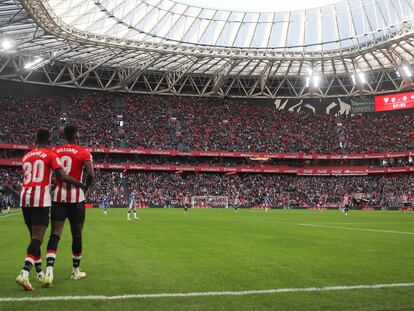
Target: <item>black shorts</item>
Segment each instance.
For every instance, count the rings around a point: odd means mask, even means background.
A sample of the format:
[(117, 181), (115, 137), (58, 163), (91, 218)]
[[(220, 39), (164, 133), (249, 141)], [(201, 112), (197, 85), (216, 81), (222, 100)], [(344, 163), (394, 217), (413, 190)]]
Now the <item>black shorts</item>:
[(65, 221), (67, 217), (71, 223), (84, 223), (85, 219), (85, 202), (77, 203), (63, 203), (53, 202), (51, 210), (51, 221)]
[(38, 225), (47, 227), (49, 223), (49, 217), (50, 207), (23, 207), (22, 210), (24, 218), (25, 223), (29, 229), (34, 225)]

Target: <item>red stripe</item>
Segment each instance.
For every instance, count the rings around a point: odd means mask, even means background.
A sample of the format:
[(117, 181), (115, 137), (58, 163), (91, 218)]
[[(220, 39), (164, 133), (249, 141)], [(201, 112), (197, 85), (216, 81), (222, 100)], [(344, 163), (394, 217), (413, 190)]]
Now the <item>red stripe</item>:
[(21, 193), (22, 197), (22, 202), (21, 206), (22, 205), (21, 207), (26, 207), (26, 198), (27, 188), (24, 188), (22, 194)]
[(40, 192), (39, 205), (40, 207), (44, 207), (44, 203), (45, 191), (45, 187), (43, 186), (40, 187)]
[(47, 254), (52, 253), (52, 254), (56, 254), (56, 251), (54, 250), (47, 250)]
[(36, 256), (29, 254), (27, 254), (26, 257), (29, 258), (33, 259), (33, 261), (36, 261)]
[(30, 204), (29, 202), (30, 207), (33, 207), (34, 205), (35, 192), (35, 188), (33, 187), (32, 186), (30, 193)]
[(69, 203), (71, 202), (71, 185), (67, 184), (66, 185), (66, 202)]
[(73, 256), (77, 257), (81, 257), (82, 253), (77, 254), (73, 253)]

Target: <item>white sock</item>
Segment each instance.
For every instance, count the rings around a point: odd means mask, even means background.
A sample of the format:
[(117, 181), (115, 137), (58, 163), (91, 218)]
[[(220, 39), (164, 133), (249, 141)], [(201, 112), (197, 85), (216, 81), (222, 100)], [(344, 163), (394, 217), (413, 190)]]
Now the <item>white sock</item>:
[(47, 266), (46, 271), (46, 273), (53, 276), (53, 267), (51, 266)]
[(136, 212), (134, 210), (134, 218), (137, 218)]
[(22, 270), (21, 273), (24, 278), (28, 278), (29, 276), (29, 272), (25, 270)]

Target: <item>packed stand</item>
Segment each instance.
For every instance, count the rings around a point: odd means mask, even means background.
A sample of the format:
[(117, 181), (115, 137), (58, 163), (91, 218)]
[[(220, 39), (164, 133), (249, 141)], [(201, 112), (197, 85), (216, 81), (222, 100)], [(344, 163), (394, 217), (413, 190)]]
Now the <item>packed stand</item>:
[(0, 111), (2, 112), (2, 116), (0, 119), (0, 141), (16, 144), (34, 144), (35, 136), (37, 129), (41, 127), (45, 127), (51, 129), (57, 129), (56, 123), (61, 111), (58, 99), (57, 97), (37, 97), (0, 97)]
[(274, 106), (265, 104), (257, 105), (246, 102), (237, 101), (231, 102), (216, 101), (209, 99), (180, 98), (172, 101), (173, 115), (180, 127), (180, 133), (183, 144), (195, 150), (216, 151), (274, 152), (281, 153), (334, 153), (339, 152), (339, 146), (335, 132), (336, 125), (332, 116), (319, 116), (276, 110)]
[(70, 97), (69, 101), (67, 114), (68, 122), (77, 125), (81, 134), (80, 144), (86, 147), (119, 147), (119, 144), (117, 134), (117, 127), (116, 110), (114, 106), (114, 97), (109, 95), (104, 96), (100, 95), (91, 95), (87, 96), (82, 96)]
[[(292, 112), (276, 109), (274, 105), (263, 103), (258, 104), (246, 101), (209, 99), (181, 97), (140, 96), (134, 95), (120, 96), (93, 94), (67, 97), (67, 107), (59, 97), (0, 97), (0, 108), (3, 113), (0, 123), (0, 141), (9, 143), (32, 144), (36, 130), (41, 126), (53, 129), (53, 141), (57, 142), (59, 119), (63, 117), (68, 122), (77, 124), (81, 133), (81, 145), (89, 147), (119, 147), (216, 151), (238, 151), (288, 153), (328, 154), (345, 152), (352, 153), (363, 153), (403, 151), (413, 150), (414, 126), (414, 115), (409, 113), (404, 115), (386, 114), (355, 116), (344, 117), (342, 121), (343, 139), (344, 148), (340, 148), (337, 125), (333, 116)], [(122, 126), (118, 119), (122, 118)]]
[(141, 96), (139, 97), (131, 95), (123, 98), (122, 102), (124, 115), (123, 115), (126, 145), (129, 147), (141, 147), (149, 149), (176, 149), (175, 138), (175, 133), (170, 125), (170, 118), (168, 112), (168, 107), (166, 102), (162, 97), (154, 96)]
[(371, 153), (394, 152), (413, 150), (414, 134), (414, 113), (407, 114), (392, 114), (366, 115), (347, 117), (343, 119), (343, 126), (345, 134), (346, 147), (349, 153)]

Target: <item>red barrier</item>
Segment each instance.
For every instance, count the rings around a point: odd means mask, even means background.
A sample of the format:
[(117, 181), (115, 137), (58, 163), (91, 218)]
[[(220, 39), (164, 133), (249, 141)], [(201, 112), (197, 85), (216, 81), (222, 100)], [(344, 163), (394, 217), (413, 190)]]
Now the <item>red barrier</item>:
[[(256, 167), (242, 166), (234, 167), (201, 165), (197, 166), (165, 165), (141, 164), (121, 164), (99, 163), (94, 163), (94, 167), (98, 169), (111, 170), (119, 170), (126, 171), (130, 170), (147, 171), (200, 172), (243, 173), (262, 173), (285, 174), (293, 174), (305, 176), (361, 176), (371, 174), (398, 173), (407, 173), (414, 172), (414, 166), (407, 167), (385, 168), (350, 167), (322, 167), (300, 168), (294, 168), (287, 166), (276, 166)], [(8, 159), (0, 159), (0, 166), (21, 166), (21, 162)]]
[[(212, 151), (198, 151), (182, 152), (175, 150), (155, 150), (136, 148), (111, 148), (103, 147), (101, 148), (87, 148), (90, 152), (95, 153), (124, 154), (160, 155), (169, 156), (219, 157), (252, 158), (268, 158), (291, 159), (325, 159), (329, 160), (344, 159), (365, 159), (388, 158), (393, 158), (414, 156), (414, 151), (400, 152), (377, 153), (369, 154), (350, 154), (346, 155), (338, 154), (312, 154), (294, 153), (290, 154), (280, 153), (269, 153), (247, 152), (234, 152)], [(30, 150), (35, 146), (12, 144), (0, 144), (0, 149), (25, 150)]]

